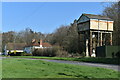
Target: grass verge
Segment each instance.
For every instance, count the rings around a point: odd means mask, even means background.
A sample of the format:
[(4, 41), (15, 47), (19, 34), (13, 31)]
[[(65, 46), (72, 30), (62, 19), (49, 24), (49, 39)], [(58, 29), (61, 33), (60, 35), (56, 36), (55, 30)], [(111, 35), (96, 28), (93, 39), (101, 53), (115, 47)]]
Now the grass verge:
[(39, 60), (33, 60), (21, 59), (11, 58), (7, 58), (2, 60), (3, 65), (1, 66), (3, 67), (2, 70), (2, 75), (3, 73), (2, 77), (5, 78), (118, 78), (118, 72), (113, 70), (102, 68), (94, 67), (82, 66), (67, 64), (59, 63), (47, 62)]

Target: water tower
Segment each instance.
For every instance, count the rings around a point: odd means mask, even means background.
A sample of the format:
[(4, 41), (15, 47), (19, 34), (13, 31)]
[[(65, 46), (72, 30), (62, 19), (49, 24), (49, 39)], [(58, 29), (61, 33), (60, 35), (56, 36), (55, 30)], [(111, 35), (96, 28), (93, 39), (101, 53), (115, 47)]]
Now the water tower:
[(95, 52), (96, 47), (104, 45), (112, 45), (112, 40), (113, 24), (113, 20), (105, 16), (98, 15), (88, 14), (82, 14), (78, 20), (77, 21), (77, 25), (79, 37), (79, 45), (81, 45), (81, 43), (84, 43), (84, 46), (81, 46), (85, 48), (84, 52), (86, 53), (86, 56), (92, 56), (96, 53)]

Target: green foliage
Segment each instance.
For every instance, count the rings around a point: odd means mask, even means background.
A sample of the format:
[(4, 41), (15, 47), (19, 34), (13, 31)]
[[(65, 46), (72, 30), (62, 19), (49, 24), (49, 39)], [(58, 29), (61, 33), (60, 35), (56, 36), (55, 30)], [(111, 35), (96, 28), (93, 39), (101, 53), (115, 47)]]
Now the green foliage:
[(85, 57), (87, 58), (77, 58), (73, 60), (77, 61), (90, 62), (94, 63), (98, 63), (111, 64), (119, 64), (119, 58), (89, 58)]
[(85, 66), (81, 66), (69, 64), (57, 63), (49, 62), (38, 60), (30, 60), (20, 59), (10, 58), (6, 58), (8, 59), (4, 59), (1, 61), (5, 64), (2, 65), (2, 78), (83, 78), (87, 79), (92, 78), (118, 78), (118, 73), (119, 72), (115, 71), (108, 69), (95, 67)]

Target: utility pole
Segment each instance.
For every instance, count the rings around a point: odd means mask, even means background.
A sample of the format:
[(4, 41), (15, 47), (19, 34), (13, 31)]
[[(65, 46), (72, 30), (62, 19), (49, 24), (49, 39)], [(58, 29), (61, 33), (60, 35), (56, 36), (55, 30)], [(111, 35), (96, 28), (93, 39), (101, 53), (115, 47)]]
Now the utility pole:
[[(16, 54), (16, 45), (15, 44), (17, 35), (15, 33), (14, 42), (14, 54)], [(14, 32), (15, 32), (15, 31), (14, 30)]]
[(99, 45), (99, 18), (98, 20), (98, 47)]

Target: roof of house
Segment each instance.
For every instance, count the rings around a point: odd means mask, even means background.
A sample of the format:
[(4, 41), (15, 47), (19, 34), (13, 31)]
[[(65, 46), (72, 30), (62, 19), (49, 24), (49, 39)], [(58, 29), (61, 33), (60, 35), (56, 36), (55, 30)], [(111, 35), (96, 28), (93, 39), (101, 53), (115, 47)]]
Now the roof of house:
[(101, 19), (106, 20), (113, 20), (109, 18), (110, 17), (98, 15), (90, 14), (82, 14), (84, 15), (91, 19), (99, 19), (103, 20)]
[(39, 46), (40, 44), (36, 42), (31, 45), (32, 46)]
[[(43, 45), (41, 46), (45, 47), (49, 47), (53, 46), (49, 43), (45, 42), (41, 44)], [(40, 44), (36, 42), (37, 43), (33, 43), (32, 46), (40, 46)]]
[[(51, 47), (52, 46), (50, 43), (44, 41), (44, 40), (41, 40), (41, 41), (40, 40), (33, 39), (32, 43), (28, 45), (25, 46), (25, 47), (40, 46), (40, 41), (42, 45), (42, 47)], [(42, 41), (42, 42), (41, 41)]]
[(46, 42), (42, 44), (44, 48), (45, 47), (51, 47), (52, 45)]
[(9, 50), (23, 50), (26, 45), (26, 43), (9, 43), (6, 45), (6, 49)]

